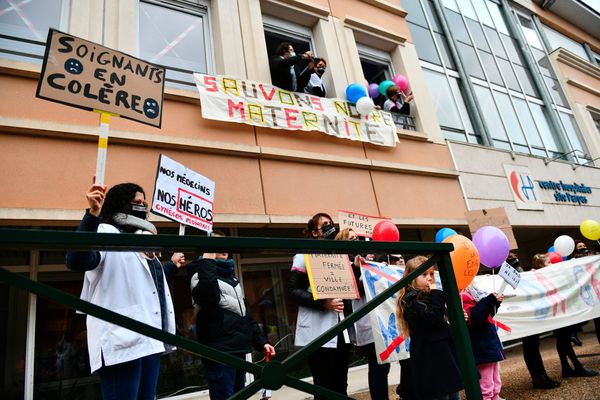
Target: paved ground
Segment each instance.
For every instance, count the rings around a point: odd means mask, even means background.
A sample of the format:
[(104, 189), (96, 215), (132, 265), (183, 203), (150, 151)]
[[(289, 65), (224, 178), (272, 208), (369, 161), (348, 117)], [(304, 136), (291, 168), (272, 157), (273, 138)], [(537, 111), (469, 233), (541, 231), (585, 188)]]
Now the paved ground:
[[(600, 400), (600, 376), (589, 378), (568, 378), (562, 379), (560, 364), (555, 347), (555, 340), (553, 336), (542, 339), (541, 352), (548, 375), (553, 379), (561, 381), (561, 387), (549, 390), (533, 389), (530, 377), (523, 360), (521, 346), (518, 346), (507, 351), (507, 359), (501, 363), (501, 376), (503, 383), (503, 388), (501, 396), (508, 400)], [(583, 343), (583, 347), (574, 347), (581, 362), (587, 367), (600, 371), (600, 346), (593, 331), (580, 334)], [(351, 395), (358, 400), (366, 400), (370, 399), (368, 392), (361, 392)], [(397, 399), (395, 392), (395, 386), (390, 386), (390, 399)]]

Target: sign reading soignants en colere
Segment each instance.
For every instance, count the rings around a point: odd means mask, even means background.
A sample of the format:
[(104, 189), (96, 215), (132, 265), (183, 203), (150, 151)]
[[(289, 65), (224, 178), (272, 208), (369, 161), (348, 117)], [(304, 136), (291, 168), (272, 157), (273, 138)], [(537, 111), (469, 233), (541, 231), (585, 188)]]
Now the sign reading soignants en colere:
[(194, 78), (200, 94), (202, 116), (209, 119), (241, 123), (278, 129), (312, 131), (320, 131), (335, 137), (394, 147), (397, 141), (396, 128), (390, 113), (376, 109), (367, 116), (361, 117), (353, 104), (340, 99), (323, 98), (307, 94), (287, 91), (271, 85), (230, 77), (195, 73)]

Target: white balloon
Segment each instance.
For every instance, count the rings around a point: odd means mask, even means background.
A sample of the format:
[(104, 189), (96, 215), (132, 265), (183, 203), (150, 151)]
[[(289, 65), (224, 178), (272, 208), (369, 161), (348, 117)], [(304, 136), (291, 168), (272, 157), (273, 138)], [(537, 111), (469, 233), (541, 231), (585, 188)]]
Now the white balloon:
[(575, 242), (570, 236), (566, 235), (561, 235), (555, 239), (554, 244), (554, 248), (557, 253), (564, 257), (572, 254), (575, 248)]
[(358, 112), (362, 115), (367, 115), (372, 112), (375, 106), (375, 105), (372, 99), (368, 96), (364, 96), (359, 99), (356, 103), (356, 108)]

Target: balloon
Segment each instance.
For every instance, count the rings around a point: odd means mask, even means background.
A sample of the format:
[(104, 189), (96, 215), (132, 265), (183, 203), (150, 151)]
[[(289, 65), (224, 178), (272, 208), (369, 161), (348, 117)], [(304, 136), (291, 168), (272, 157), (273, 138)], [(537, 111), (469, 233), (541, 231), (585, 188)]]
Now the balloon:
[(404, 92), (407, 89), (408, 85), (408, 80), (404, 75), (398, 74), (392, 78), (392, 81), (398, 86), (400, 90)]
[(549, 247), (547, 251), (548, 253), (553, 252), (555, 252), (555, 246), (550, 246), (552, 247)]
[(489, 268), (497, 268), (505, 261), (509, 253), (510, 245), (507, 237), (499, 228), (492, 226), (484, 226), (477, 230), (473, 237), (473, 242), (478, 250), (480, 258), (482, 264)]
[(464, 289), (469, 285), (476, 275), (479, 269), (480, 261), (478, 252), (473, 242), (464, 236), (456, 234), (445, 238), (443, 242), (448, 243), (452, 243), (454, 246), (454, 250), (450, 254), (451, 259), (453, 266), (454, 273), (459, 291)]
[[(583, 236), (591, 240), (600, 240), (600, 225), (597, 221), (593, 220), (584, 220), (580, 226), (580, 230)], [(380, 87), (381, 89), (381, 84)]]
[(362, 115), (366, 115), (370, 114), (373, 110), (375, 106), (375, 105), (373, 101), (370, 97), (364, 96), (359, 99), (356, 103), (356, 108), (358, 112)]
[(359, 84), (355, 83), (352, 83), (346, 87), (346, 99), (351, 103), (356, 103), (360, 98), (365, 96), (367, 95), (365, 90), (363, 86)]
[(399, 241), (400, 236), (398, 229), (394, 223), (388, 220), (383, 220), (376, 224), (373, 229), (372, 238), (375, 241)]
[(563, 259), (561, 255), (559, 253), (555, 252), (551, 252), (547, 253), (547, 255), (550, 260), (550, 261), (552, 264), (557, 263), (563, 261)]
[(369, 96), (373, 99), (375, 99), (380, 95), (379, 90), (379, 85), (376, 83), (372, 83), (368, 85), (368, 92)]
[(457, 233), (456, 231), (450, 228), (444, 227), (446, 228), (441, 228), (436, 234), (435, 238), (435, 242), (438, 243), (442, 242), (448, 237), (454, 235), (458, 234)]
[(388, 96), (386, 94), (387, 89), (391, 86), (394, 85), (394, 82), (390, 80), (385, 80), (379, 84), (379, 93), (384, 96)]
[(568, 256), (574, 252), (575, 246), (575, 242), (570, 236), (566, 235), (561, 235), (555, 239), (553, 248), (556, 250), (552, 250), (558, 253), (563, 257)]

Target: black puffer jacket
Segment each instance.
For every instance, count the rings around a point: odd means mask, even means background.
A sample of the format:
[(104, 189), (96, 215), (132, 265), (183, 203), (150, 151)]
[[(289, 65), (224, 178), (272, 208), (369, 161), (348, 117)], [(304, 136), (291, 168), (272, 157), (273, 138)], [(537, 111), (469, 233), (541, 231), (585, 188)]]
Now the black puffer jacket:
[(191, 262), (187, 267), (194, 302), (199, 308), (196, 321), (197, 340), (201, 343), (229, 353), (244, 353), (251, 352), (253, 348), (261, 353), (267, 341), (262, 334), (258, 325), (248, 311), (239, 280), (234, 276), (233, 269), (222, 266), (221, 262), (210, 259), (202, 259)]

